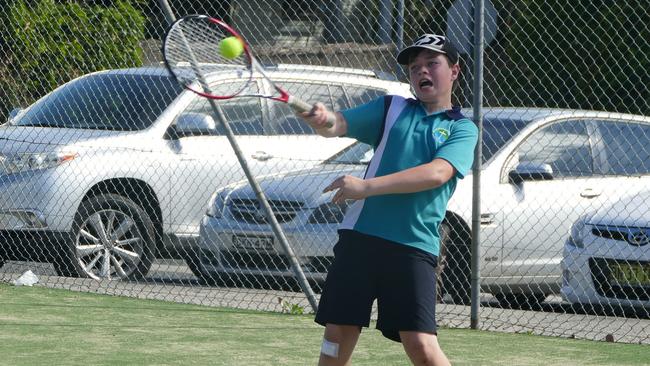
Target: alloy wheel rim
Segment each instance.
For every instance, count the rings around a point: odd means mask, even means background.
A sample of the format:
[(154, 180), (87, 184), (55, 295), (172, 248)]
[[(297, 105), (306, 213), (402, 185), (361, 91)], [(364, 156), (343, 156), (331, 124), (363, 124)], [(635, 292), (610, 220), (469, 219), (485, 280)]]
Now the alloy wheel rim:
[(77, 235), (75, 246), (76, 259), (87, 276), (96, 279), (123, 279), (128, 277), (136, 271), (142, 259), (144, 248), (144, 240), (141, 230), (131, 216), (118, 210), (106, 209), (94, 213), (84, 220)]

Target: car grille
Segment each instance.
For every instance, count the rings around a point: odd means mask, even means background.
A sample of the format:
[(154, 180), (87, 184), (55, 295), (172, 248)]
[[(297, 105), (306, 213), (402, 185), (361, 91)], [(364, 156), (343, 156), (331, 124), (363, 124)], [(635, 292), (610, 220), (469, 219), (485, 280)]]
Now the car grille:
[[(228, 205), (231, 213), (235, 220), (248, 223), (257, 224), (267, 224), (268, 220), (265, 212), (261, 207), (257, 199), (231, 199)], [(269, 203), (275, 215), (276, 220), (280, 223), (285, 223), (294, 219), (299, 211), (303, 208), (304, 203), (297, 201), (275, 200), (270, 200)]]
[(313, 272), (323, 273), (327, 273), (333, 261), (333, 257), (318, 256), (316, 257), (312, 257), (308, 265), (309, 270)]
[(605, 226), (597, 225), (592, 228), (592, 234), (596, 236), (619, 241), (624, 241), (632, 245), (638, 246), (642, 246), (650, 243), (650, 229), (647, 229), (635, 227), (613, 226)]
[[(596, 290), (599, 295), (606, 297), (627, 300), (631, 300), (646, 301), (650, 300), (650, 283), (648, 283), (648, 277), (647, 273), (650, 273), (650, 262), (644, 261), (631, 261), (617, 260), (602, 258), (590, 258), (589, 263), (591, 274)], [(625, 271), (630, 271), (634, 268), (638, 269), (640, 268), (645, 270), (646, 275), (630, 275), (634, 280), (644, 282), (640, 284), (622, 283), (615, 279), (615, 272), (621, 271), (620, 267)]]

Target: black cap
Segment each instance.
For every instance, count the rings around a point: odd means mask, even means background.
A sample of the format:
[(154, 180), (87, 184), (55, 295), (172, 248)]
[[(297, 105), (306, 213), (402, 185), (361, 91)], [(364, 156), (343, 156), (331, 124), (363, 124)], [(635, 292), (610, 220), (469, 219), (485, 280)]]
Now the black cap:
[(401, 50), (397, 56), (397, 62), (403, 65), (407, 65), (409, 61), (411, 53), (417, 50), (425, 49), (444, 54), (448, 57), (452, 64), (457, 64), (459, 60), (459, 54), (456, 48), (444, 35), (424, 34), (415, 40), (413, 44)]

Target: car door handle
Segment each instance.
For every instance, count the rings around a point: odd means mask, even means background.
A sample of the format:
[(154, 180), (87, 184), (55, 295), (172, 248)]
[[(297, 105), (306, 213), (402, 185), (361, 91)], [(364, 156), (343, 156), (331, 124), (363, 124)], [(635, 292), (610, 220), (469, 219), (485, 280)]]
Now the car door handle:
[(267, 161), (273, 158), (273, 156), (263, 151), (257, 151), (251, 155), (252, 158), (261, 161)]
[(590, 188), (587, 188), (580, 193), (580, 196), (584, 198), (593, 198), (597, 197), (601, 195), (601, 192), (596, 191)]

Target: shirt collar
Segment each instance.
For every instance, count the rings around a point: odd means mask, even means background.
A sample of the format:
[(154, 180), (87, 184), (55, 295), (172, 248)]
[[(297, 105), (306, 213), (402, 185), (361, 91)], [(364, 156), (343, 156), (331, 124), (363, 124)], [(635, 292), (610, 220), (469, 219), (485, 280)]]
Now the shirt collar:
[(421, 102), (420, 104), (421, 108), (422, 108), (427, 116), (431, 116), (436, 115), (442, 113), (446, 113), (447, 117), (452, 120), (459, 120), (465, 118), (461, 111), (461, 107), (457, 105), (453, 105), (451, 109), (444, 109), (436, 111), (432, 113), (428, 113), (422, 104)]
[(447, 115), (450, 119), (457, 120), (465, 118), (461, 111), (461, 107), (457, 105), (456, 105), (449, 109), (445, 111)]

